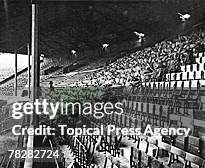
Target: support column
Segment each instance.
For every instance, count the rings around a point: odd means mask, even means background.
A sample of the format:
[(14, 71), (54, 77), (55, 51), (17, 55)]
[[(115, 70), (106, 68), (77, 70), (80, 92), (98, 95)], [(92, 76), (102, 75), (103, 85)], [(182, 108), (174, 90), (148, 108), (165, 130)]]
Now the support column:
[[(31, 45), (32, 63), (32, 75), (31, 73), (32, 79), (31, 85), (32, 89), (32, 93), (31, 98), (33, 102), (38, 98), (39, 89), (40, 83), (40, 56), (38, 53), (38, 4), (32, 4), (32, 38)], [(34, 127), (38, 125), (38, 120), (36, 115), (34, 111), (33, 115), (34, 114), (31, 118), (31, 125), (34, 125)]]
[(30, 45), (28, 42), (27, 47), (28, 61), (28, 96), (30, 99), (30, 90), (31, 90), (30, 86), (31, 82), (30, 79), (31, 81), (30, 68), (31, 70), (30, 61)]
[(15, 68), (14, 69), (15, 73), (14, 71), (15, 76), (14, 89), (14, 95), (17, 96), (17, 86), (18, 88), (17, 83), (17, 50), (15, 53)]
[[(31, 80), (31, 91), (32, 89), (31, 96), (31, 100), (34, 104), (35, 99), (39, 98), (38, 97), (38, 93), (40, 77), (40, 72), (39, 68), (40, 62), (40, 57), (38, 54), (38, 4), (36, 4), (32, 3), (32, 25), (31, 29), (32, 33), (31, 38), (31, 56), (32, 54), (31, 75), (32, 79)], [(30, 128), (35, 128), (38, 124), (37, 116), (34, 110), (33, 115), (30, 116)], [(27, 146), (30, 150), (34, 148), (32, 147), (35, 147), (35, 136), (29, 135), (31, 136), (28, 136)], [(26, 158), (24, 164), (24, 168), (32, 168), (33, 166), (33, 159), (31, 158)], [(28, 71), (30, 69), (29, 67)], [(30, 55), (29, 53), (28, 55)]]

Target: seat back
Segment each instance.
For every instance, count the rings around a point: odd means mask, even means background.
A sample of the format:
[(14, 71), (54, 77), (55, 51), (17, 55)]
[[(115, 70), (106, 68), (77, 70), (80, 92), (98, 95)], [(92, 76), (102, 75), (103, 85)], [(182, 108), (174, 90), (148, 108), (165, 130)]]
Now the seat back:
[(160, 141), (158, 143), (158, 148), (157, 159), (159, 157), (163, 157), (168, 156), (171, 150), (171, 145), (167, 143)]
[(171, 146), (170, 154), (171, 153), (175, 155), (182, 157), (180, 158), (185, 158), (185, 156), (186, 152), (183, 150), (177, 147), (173, 146)]
[(196, 165), (200, 168), (202, 168), (204, 166), (205, 160), (201, 158), (200, 157), (190, 153), (186, 152), (185, 163), (185, 168), (188, 168), (194, 166), (192, 164)]
[(132, 147), (131, 147), (130, 162), (130, 168), (140, 167), (141, 163), (141, 153), (139, 149)]
[(202, 153), (203, 143), (202, 139), (197, 137), (192, 136), (188, 136), (187, 139), (188, 142), (187, 143), (186, 151), (193, 154), (200, 156), (201, 156)]

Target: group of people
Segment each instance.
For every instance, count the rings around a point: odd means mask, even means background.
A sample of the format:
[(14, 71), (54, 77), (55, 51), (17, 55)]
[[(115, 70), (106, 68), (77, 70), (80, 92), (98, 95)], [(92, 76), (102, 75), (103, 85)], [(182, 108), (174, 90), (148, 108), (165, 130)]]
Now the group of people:
[(165, 79), (163, 74), (174, 72), (181, 72), (180, 66), (183, 65), (191, 64), (195, 63), (196, 52), (197, 53), (205, 51), (205, 32), (201, 30), (200, 31), (194, 32), (189, 35), (182, 35), (172, 40), (166, 40), (155, 44), (155, 45), (125, 56), (107, 65), (101, 70), (96, 73), (89, 74), (79, 81), (73, 84), (76, 86), (120, 86), (138, 85), (140, 82), (149, 81), (154, 79), (160, 81)]

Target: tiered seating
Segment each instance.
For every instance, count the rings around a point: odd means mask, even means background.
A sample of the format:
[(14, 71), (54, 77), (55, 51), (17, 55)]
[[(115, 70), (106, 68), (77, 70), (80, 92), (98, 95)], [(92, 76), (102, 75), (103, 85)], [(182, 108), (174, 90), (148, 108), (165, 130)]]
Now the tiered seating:
[[(95, 123), (107, 125), (108, 124), (112, 124), (123, 127), (143, 127), (144, 124), (150, 124), (154, 127), (184, 127), (191, 128), (192, 131), (188, 137), (179, 136), (175, 137), (162, 137), (161, 141), (158, 140), (156, 144), (157, 150), (157, 156), (150, 155), (148, 151), (150, 150), (149, 143), (145, 143), (141, 149), (138, 136), (130, 136), (129, 138), (134, 140), (138, 147), (131, 147), (131, 153), (130, 162), (133, 167), (145, 165), (151, 167), (151, 164), (157, 164), (153, 167), (161, 167), (165, 166), (172, 167), (181, 166), (187, 167), (195, 165), (201, 168), (204, 163), (205, 154), (204, 151), (204, 135), (203, 137), (205, 119), (204, 121), (204, 90), (203, 86), (205, 81), (202, 75), (204, 71), (203, 63), (204, 59), (203, 58), (198, 61), (196, 60), (197, 64), (190, 65), (185, 67), (181, 66), (182, 72), (167, 74), (166, 76), (166, 80), (161, 82), (155, 82), (157, 81), (142, 83), (141, 87), (134, 90), (132, 94), (125, 98), (124, 103), (124, 108), (125, 112), (121, 115), (114, 115), (108, 116), (99, 122), (100, 120), (90, 119)], [(180, 74), (178, 78), (176, 74)], [(200, 74), (197, 78), (196, 74)]]
[[(155, 44), (155, 46), (144, 48), (144, 49), (125, 56), (108, 65), (98, 72), (85, 77), (80, 81), (73, 84), (79, 86), (97, 86), (127, 86), (138, 85), (142, 81), (148, 81), (151, 79), (162, 79), (164, 74), (168, 72), (180, 72), (180, 67), (187, 70), (191, 68), (191, 69), (201, 71), (196, 74), (192, 73), (188, 75), (191, 78), (201, 79), (201, 76), (203, 76), (202, 70), (204, 70), (204, 64), (202, 64), (205, 58), (198, 58), (194, 61), (193, 54), (197, 55), (198, 52), (205, 50), (201, 47), (205, 44), (202, 44), (204, 40), (204, 31), (196, 31), (198, 32), (193, 32), (186, 36), (179, 36), (171, 41), (167, 40)], [(183, 78), (187, 76), (187, 73), (183, 73), (182, 76)], [(180, 73), (175, 77), (180, 80)], [(192, 66), (188, 66), (189, 64), (193, 64)], [(200, 56), (204, 54), (198, 54)], [(197, 65), (200, 63), (202, 65)]]
[[(168, 164), (169, 166), (173, 161), (173, 155), (177, 155), (181, 157), (185, 162), (185, 167), (191, 162), (201, 167), (204, 161), (201, 157), (205, 157), (204, 152), (204, 145), (203, 136), (198, 138), (193, 136), (199, 136), (204, 129), (203, 105), (204, 99), (204, 92), (203, 90), (204, 80), (196, 80), (188, 75), (192, 72), (198, 73), (197, 68), (193, 71), (195, 64), (190, 68), (186, 67), (181, 73), (175, 73), (167, 74), (166, 76), (168, 80), (163, 82), (156, 82), (144, 83), (140, 90), (135, 91), (133, 96), (128, 97), (127, 101), (125, 101), (124, 106), (128, 114), (134, 110), (138, 111), (134, 114), (137, 115), (139, 114), (144, 121), (150, 120), (148, 123), (154, 126), (167, 127), (187, 127), (192, 128), (192, 136), (184, 137), (179, 137), (173, 138), (171, 142), (170, 147), (166, 146), (167, 150), (170, 154), (170, 160)], [(187, 74), (187, 78), (180, 78), (176, 79), (177, 74), (183, 74), (184, 72)], [(202, 65), (204, 59), (200, 59), (198, 66), (199, 68), (201, 63)], [(165, 120), (165, 125), (160, 123), (164, 122), (163, 119), (163, 115)], [(155, 122), (155, 118), (157, 122)], [(162, 144), (159, 146), (163, 146)]]
[(62, 68), (63, 67), (57, 66), (52, 66), (44, 70), (44, 75), (47, 75), (56, 71)]
[[(3, 96), (14, 96), (14, 79), (11, 79), (11, 80), (0, 86), (0, 95)], [(25, 89), (25, 85), (26, 87), (28, 80), (27, 82), (28, 77), (27, 76), (27, 72), (25, 72), (19, 75), (18, 76), (17, 80), (18, 90)]]
[[(183, 36), (171, 41), (164, 41), (153, 46), (120, 59), (115, 62), (110, 64), (98, 72), (86, 77), (84, 80), (78, 82), (75, 86), (86, 86), (90, 85), (95, 86), (105, 86), (109, 85), (114, 86), (118, 85), (127, 86), (138, 83), (138, 86), (131, 90), (133, 92), (128, 91), (123, 101), (124, 107), (124, 112), (121, 116), (116, 114), (104, 116), (100, 121), (94, 117), (89, 117), (92, 126), (98, 127), (102, 125), (106, 126), (111, 124), (120, 127), (135, 128), (140, 127), (143, 131), (147, 124), (150, 124), (153, 128), (158, 127), (165, 127), (169, 128), (174, 127), (181, 127), (192, 128), (189, 137), (179, 136), (165, 136), (155, 137), (130, 135), (128, 136), (106, 136), (102, 138), (98, 146), (97, 141), (97, 137), (93, 136), (70, 137), (70, 145), (75, 155), (75, 163), (81, 167), (92, 166), (93, 157), (96, 151), (108, 153), (113, 157), (117, 157), (121, 156), (121, 149), (124, 149), (125, 157), (129, 163), (129, 167), (173, 167), (182, 166), (186, 168), (191, 164), (200, 167), (204, 164), (205, 150), (204, 135), (205, 131), (203, 126), (205, 122), (204, 103), (205, 94), (204, 89), (205, 81), (204, 77), (205, 65), (205, 60), (204, 53), (189, 55), (189, 49), (193, 51), (192, 43), (205, 37), (202, 35), (195, 33), (189, 36)], [(102, 167), (107, 167), (107, 162), (111, 160), (113, 166), (118, 165), (113, 160), (106, 156), (104, 156)], [(83, 103), (83, 99), (89, 95), (77, 95)], [(126, 141), (127, 145), (125, 150), (121, 145)], [(67, 99), (60, 94), (58, 98)], [(96, 95), (88, 99), (86, 100), (93, 100)], [(66, 95), (70, 95), (69, 90)], [(167, 73), (163, 77), (163, 73)], [(71, 94), (71, 97), (76, 95)]]
[[(157, 153), (158, 147), (157, 149), (156, 142), (158, 141), (149, 141), (149, 140), (145, 138), (139, 138), (137, 143), (137, 147), (131, 147), (130, 164), (130, 166), (131, 168), (136, 166), (139, 167), (153, 167), (153, 163), (155, 168), (157, 164), (159, 167), (162, 166), (162, 162), (161, 164), (157, 159)], [(155, 163), (154, 161), (155, 159)]]
[[(9, 77), (13, 74), (14, 74), (14, 54), (12, 53), (2, 53), (0, 52), (1, 61), (0, 70), (1, 74), (0, 72), (0, 82), (5, 79)], [(28, 58), (27, 55), (19, 54), (18, 55), (18, 71), (19, 71), (27, 67)]]
[[(53, 59), (48, 58), (48, 59), (46, 58), (43, 63), (42, 61), (40, 65), (41, 67), (41, 81), (46, 80), (48, 79), (47, 75), (50, 75), (61, 74), (63, 69), (60, 67), (66, 66), (69, 64), (68, 60), (64, 58), (62, 61), (58, 61), (60, 60), (58, 59), (51, 58)], [(0, 95), (5, 96), (13, 96), (14, 94), (14, 80), (13, 78), (2, 84), (0, 86)], [(27, 84), (28, 80), (28, 76), (27, 72), (24, 71), (18, 75), (18, 79), (17, 83), (18, 87), (19, 90), (24, 89)], [(5, 79), (9, 77), (14, 74), (14, 71), (9, 70), (8, 75), (3, 73), (5, 72), (4, 71), (0, 73), (4, 75), (3, 76), (2, 78)], [(24, 63), (23, 66), (18, 68), (18, 72), (21, 70), (26, 68), (27, 62), (27, 60), (25, 65), (25, 60), (19, 60), (21, 63), (21, 61)], [(9, 67), (11, 66), (9, 63), (8, 68), (12, 69)], [(1, 75), (0, 77), (0, 82), (1, 80)], [(1, 66), (0, 68), (1, 70)], [(20, 64), (19, 65), (20, 67)]]
[[(92, 163), (92, 159), (95, 152), (93, 151), (103, 152), (107, 152), (113, 156), (110, 157), (121, 157), (120, 153), (121, 149), (121, 142), (127, 140), (131, 145), (124, 151), (127, 155), (123, 156), (127, 159), (126, 163), (129, 163), (131, 167), (135, 167), (137, 165), (143, 167), (170, 167), (183, 166), (187, 167), (191, 163), (199, 167), (203, 164), (204, 160), (203, 158), (204, 142), (202, 138), (193, 136), (197, 134), (197, 129), (190, 122), (190, 120), (194, 120), (194, 107), (201, 103), (197, 103), (203, 95), (203, 88), (198, 83), (198, 88), (192, 89), (192, 87), (184, 88), (186, 87), (179, 88), (166, 86), (164, 81), (162, 87), (155, 82), (153, 87), (147, 83), (139, 88), (133, 89), (133, 92), (124, 101), (124, 113), (121, 115), (107, 115), (99, 121), (94, 117), (88, 117), (95, 127), (103, 124), (104, 126), (111, 124), (121, 127), (133, 127), (133, 128), (146, 126), (146, 124), (150, 124), (154, 127), (181, 127), (179, 126), (188, 127), (193, 127), (192, 135), (185, 137), (163, 136), (158, 138), (145, 136), (135, 136), (135, 135), (126, 137), (122, 136), (114, 137), (107, 136), (103, 137), (98, 148), (97, 147), (96, 142), (97, 137), (94, 136), (90, 137), (85, 136), (79, 137), (70, 137), (72, 143), (70, 143), (76, 157), (76, 164), (80, 164), (82, 168), (88, 165), (87, 163)], [(104, 156), (102, 161), (104, 166), (110, 161), (114, 167), (117, 163), (109, 157)], [(90, 97), (94, 98), (97, 94), (94, 97), (84, 92), (76, 91), (79, 93), (85, 94), (86, 98)], [(68, 93), (73, 95), (72, 91)], [(90, 164), (91, 168), (94, 164)], [(174, 161), (178, 160), (178, 162)]]
[(92, 164), (93, 155), (95, 151), (96, 147), (96, 139), (95, 141), (94, 137), (88, 136), (84, 136), (78, 137), (70, 136), (69, 139), (69, 145), (74, 152), (75, 158), (75, 164), (78, 164), (78, 166), (83, 167), (90, 167), (94, 166), (90, 164)]

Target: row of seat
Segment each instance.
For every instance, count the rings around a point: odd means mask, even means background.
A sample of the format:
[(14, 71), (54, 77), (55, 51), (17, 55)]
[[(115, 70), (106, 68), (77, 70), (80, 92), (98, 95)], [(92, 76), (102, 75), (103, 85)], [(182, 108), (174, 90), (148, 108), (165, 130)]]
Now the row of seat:
[(205, 70), (205, 63), (200, 61), (200, 58), (198, 62), (194, 64), (186, 65), (181, 66), (181, 71), (184, 72), (191, 72), (196, 71), (194, 72), (203, 71)]
[(163, 105), (169, 105), (169, 106), (173, 105), (176, 101), (179, 103), (184, 104), (189, 101), (189, 103), (196, 103), (198, 99), (203, 99), (202, 93), (204, 92), (196, 88), (195, 90), (192, 90), (184, 88), (182, 84), (182, 86), (181, 88), (177, 88), (169, 89), (169, 87), (159, 87), (153, 88), (147, 87), (141, 88), (141, 90), (136, 92), (136, 91), (123, 100), (125, 110), (129, 111), (127, 110), (130, 110), (128, 109), (135, 110), (139, 102), (149, 103)]
[[(119, 155), (120, 151), (119, 148), (119, 144), (121, 140), (122, 136), (108, 135), (107, 136), (107, 131), (108, 130), (104, 129), (104, 135), (106, 136), (101, 136), (100, 140), (100, 144), (97, 145), (99, 146), (96, 146), (96, 149), (101, 152), (109, 152), (112, 156), (116, 156)], [(94, 128), (98, 128), (102, 126), (100, 125), (104, 125), (104, 128), (106, 128), (107, 124), (116, 124), (117, 122), (118, 121), (111, 123), (113, 122), (108, 119), (110, 118), (105, 117), (104, 119), (99, 122), (95, 117), (91, 117), (90, 119), (91, 125)], [(97, 141), (99, 142), (99, 139), (96, 138), (99, 136), (92, 136), (92, 137), (96, 143)]]
[(129, 116), (134, 116), (138, 115), (142, 117), (140, 118), (136, 118), (142, 122), (149, 121), (146, 123), (152, 124), (154, 128), (155, 126), (160, 127), (180, 127), (191, 128), (192, 130), (192, 134), (198, 136), (200, 131), (199, 127), (203, 127), (205, 123), (203, 119), (204, 118), (203, 111), (200, 111), (193, 108), (193, 104), (192, 106), (189, 100), (186, 104), (180, 104), (178, 100), (174, 101), (177, 102), (171, 106), (166, 104), (161, 104), (146, 103), (147, 99), (146, 98), (144, 102), (140, 102), (139, 100), (135, 101), (136, 97), (137, 96), (129, 96), (128, 100), (126, 100), (124, 104), (125, 114)]
[[(184, 161), (176, 164), (180, 164), (183, 165), (188, 168), (190, 164), (193, 165), (191, 166), (196, 165), (200, 168), (204, 163), (204, 159), (200, 157), (202, 151), (201, 150), (202, 144), (203, 146), (203, 142), (200, 138), (192, 137), (194, 136), (189, 136), (184, 139), (183, 140), (184, 137), (177, 138), (173, 138), (170, 144), (160, 139), (156, 139), (155, 137), (143, 136), (135, 136), (135, 141), (136, 147), (131, 147), (130, 160), (130, 167), (161, 167), (159, 168), (165, 167), (169, 167), (176, 166), (175, 160), (181, 161), (179, 160), (181, 159)], [(175, 157), (175, 156), (180, 157), (180, 159), (176, 158)]]
[(205, 70), (205, 64), (204, 66), (205, 58), (205, 53), (203, 52), (204, 53), (199, 53), (195, 54), (196, 59), (195, 57), (196, 63), (194, 64), (182, 65), (181, 67), (181, 71), (184, 72), (200, 71), (201, 71)]
[[(183, 153), (184, 165), (186, 167), (188, 167), (188, 163), (197, 164), (200, 168), (204, 162), (204, 159), (200, 157), (202, 151), (203, 143), (202, 139), (195, 137), (191, 136), (185, 137), (180, 136), (175, 138), (173, 136), (169, 144), (168, 142), (164, 143), (164, 138), (159, 138), (146, 136), (142, 135), (144, 136), (135, 136), (134, 138), (136, 145), (136, 147), (131, 147), (130, 166), (133, 167), (137, 166), (142, 167), (164, 167), (165, 165), (169, 166), (173, 166), (174, 162), (173, 156), (176, 155), (181, 156), (180, 153)], [(166, 157), (166, 153), (163, 152), (165, 151), (169, 154), (167, 158)]]
[[(109, 115), (102, 120), (98, 121), (99, 126), (100, 125), (103, 124), (106, 126), (106, 124), (109, 124), (116, 125), (116, 126), (124, 128), (124, 127), (129, 128), (137, 128), (137, 127), (141, 128), (147, 124), (147, 123), (151, 124), (156, 127), (158, 124), (158, 127), (167, 127), (162, 123), (162, 119), (159, 119), (159, 116), (155, 117), (153, 117), (153, 123), (145, 121), (149, 119), (142, 118), (144, 117), (139, 118), (135, 116), (126, 115), (122, 114), (123, 115), (112, 114), (114, 115)], [(201, 148), (202, 139), (195, 137), (192, 136), (186, 137), (181, 136), (181, 137), (186, 139), (184, 143), (184, 148), (182, 149), (185, 149), (191, 144), (195, 145), (201, 157), (202, 151), (205, 148)], [(192, 123), (190, 123), (190, 118), (182, 116), (181, 116), (179, 121), (181, 122), (181, 126), (184, 127), (192, 128), (194, 124)], [(174, 146), (175, 143), (177, 143), (178, 137), (175, 139), (170, 140)], [(165, 124), (165, 121), (168, 122), (166, 117), (164, 117), (164, 122)], [(173, 127), (172, 123), (170, 123), (169, 127), (171, 125)], [(97, 122), (96, 120), (92, 120), (92, 121)], [(190, 147), (193, 149), (196, 148), (194, 147)], [(172, 118), (172, 116), (170, 120), (174, 119)], [(196, 154), (196, 150), (194, 153)], [(179, 116), (177, 119), (178, 120)], [(194, 122), (196, 121), (191, 121)], [(179, 125), (178, 123), (178, 125), (177, 128)], [(149, 120), (151, 120), (150, 118)], [(135, 137), (134, 135), (133, 137)], [(191, 152), (190, 150), (189, 152)]]
[(180, 81), (195, 80), (204, 80), (205, 78), (205, 76), (204, 71), (193, 71), (191, 72), (181, 72), (166, 74), (166, 77), (167, 81)]
[[(133, 116), (134, 116), (139, 119), (141, 119), (145, 121), (147, 121), (154, 126), (158, 126), (163, 127), (170, 126), (170, 121), (173, 120), (173, 116), (176, 114), (180, 122), (184, 124), (183, 121), (187, 119), (193, 120), (193, 117), (194, 109), (188, 106), (188, 102), (187, 104), (179, 104), (177, 105), (173, 103), (173, 105), (163, 104), (144, 102), (129, 101), (126, 106), (126, 103), (125, 106), (125, 111), (126, 115)], [(187, 125), (185, 126), (189, 126), (191, 125)], [(181, 123), (179, 126), (182, 125)], [(121, 118), (123, 116), (122, 114)], [(184, 117), (184, 118), (181, 117), (185, 116)], [(172, 119), (171, 117), (172, 115)]]
[(153, 88), (157, 86), (157, 87), (159, 86), (163, 86), (163, 85), (167, 86), (172, 89), (172, 88), (177, 87), (181, 87), (181, 86), (183, 82), (184, 87), (189, 88), (197, 88), (197, 85), (199, 82), (200, 86), (205, 86), (205, 80), (191, 80), (187, 81), (189, 80), (184, 81), (181, 80), (177, 81), (169, 81), (153, 82), (155, 81), (147, 83), (145, 82), (142, 83), (142, 86), (146, 86), (148, 83), (152, 89)]
[(157, 146), (153, 144), (143, 140), (140, 143), (138, 148), (132, 147), (131, 148), (131, 155), (130, 160), (131, 166), (132, 168), (137, 167), (151, 167), (155, 168), (170, 167), (178, 167), (176, 166), (188, 168), (189, 167), (196, 166), (201, 168), (204, 164), (204, 159), (198, 156), (185, 151), (175, 146), (173, 146), (163, 142), (158, 142)]
[(69, 145), (73, 151), (75, 156), (75, 162), (78, 163), (79, 166), (83, 168), (86, 167), (87, 158), (86, 153), (87, 151), (84, 145), (84, 144), (81, 143), (76, 137), (72, 136), (70, 136), (69, 139)]
[[(197, 88), (193, 88), (191, 87), (185, 88), (183, 82), (181, 82), (181, 87), (176, 87), (170, 88), (167, 86), (165, 86), (165, 82), (161, 84), (163, 85), (158, 84), (158, 87), (156, 84), (154, 88), (148, 87), (151, 85), (144, 87), (143, 91), (137, 93), (133, 93), (135, 94), (133, 100), (131, 99), (132, 102), (135, 98), (136, 101), (151, 103), (163, 105), (168, 105), (172, 107), (172, 110), (175, 110), (175, 108), (181, 108), (177, 110), (179, 111), (180, 109), (186, 111), (188, 110), (190, 112), (183, 113), (187, 115), (189, 115), (188, 114), (193, 116), (193, 112), (200, 109), (200, 105), (202, 107), (204, 103), (203, 103), (205, 96), (204, 91), (202, 87), (200, 87), (200, 82), (197, 83)], [(174, 111), (170, 112), (173, 113), (177, 113)], [(191, 82), (189, 80), (189, 82), (191, 86)], [(130, 101), (130, 99), (128, 96), (128, 100)]]
[(181, 71), (183, 72), (172, 73), (164, 75), (166, 76), (166, 80), (174, 81), (183, 80), (203, 80), (204, 78), (205, 63), (205, 59), (204, 55), (203, 57), (204, 53), (199, 53), (200, 57), (196, 58), (196, 63), (194, 64), (181, 66)]
[[(148, 83), (144, 83), (142, 87), (135, 89), (131, 95), (127, 97), (126, 101), (124, 103), (124, 107), (126, 114), (134, 116), (139, 113), (140, 114), (151, 111), (158, 113), (162, 112), (166, 115), (168, 110), (169, 120), (169, 126), (175, 125), (178, 127), (190, 127), (192, 128), (195, 127), (196, 131), (200, 125), (202, 128), (204, 124), (203, 117), (198, 116), (202, 116), (204, 107), (204, 93), (202, 85), (203, 81), (196, 80), (194, 81), (190, 81), (157, 82)], [(204, 155), (204, 148), (199, 145), (201, 149), (200, 151), (198, 147), (193, 151), (194, 147), (191, 147), (194, 154), (200, 153), (200, 156)], [(158, 101), (163, 99), (166, 100), (171, 100), (172, 104), (168, 103), (165, 101)], [(187, 143), (183, 143), (183, 147), (187, 145)], [(178, 143), (177, 138), (175, 141), (177, 145)], [(193, 138), (200, 139), (202, 141), (200, 138), (195, 137)], [(186, 151), (186, 147), (182, 148)], [(157, 101), (151, 101), (153, 100), (159, 100)], [(193, 82), (195, 83), (193, 87)], [(184, 136), (183, 138), (187, 139)], [(178, 123), (174, 122), (178, 121)], [(172, 87), (171, 85), (172, 82)]]
[[(99, 136), (79, 136), (77, 137), (71, 136), (69, 137), (70, 141), (69, 145), (70, 145), (74, 152), (75, 157), (75, 161), (74, 165), (77, 164), (81, 167), (84, 168), (94, 168), (96, 165), (93, 159), (94, 159), (94, 152), (95, 152), (97, 147), (101, 148), (97, 150), (100, 152), (108, 152), (113, 156), (110, 152), (116, 150), (113, 145), (112, 138), (108, 136), (103, 136), (102, 139), (99, 140)], [(103, 165), (98, 165), (98, 167), (107, 168), (108, 164), (108, 159), (110, 164), (110, 167), (117, 168), (115, 164), (114, 163), (110, 163), (111, 161), (105, 156)], [(96, 141), (100, 141), (99, 142), (99, 146), (98, 147), (98, 142)], [(119, 152), (118, 155), (119, 157)]]
[(163, 142), (175, 147), (177, 147), (185, 151), (198, 156), (202, 158), (203, 158), (205, 158), (205, 156), (203, 157), (202, 154), (202, 149), (205, 145), (204, 141), (200, 138), (196, 137), (190, 135), (186, 137), (182, 136), (161, 136), (157, 137), (144, 135), (139, 135), (141, 136), (136, 136), (134, 139), (136, 143), (137, 141), (137, 146), (139, 146), (140, 139), (148, 142), (152, 144), (160, 146), (161, 142)]
[[(169, 86), (165, 87), (165, 82), (158, 83), (158, 85), (156, 85), (156, 83), (154, 88), (148, 87), (151, 86), (146, 84), (147, 92), (140, 93), (142, 94), (140, 95), (147, 95), (148, 99), (143, 99), (149, 103), (151, 99), (157, 100), (159, 101), (154, 101), (154, 103), (158, 103), (162, 105), (165, 104), (166, 106), (168, 100), (170, 106), (172, 103), (172, 110), (171, 112), (174, 118), (174, 116), (179, 119), (177, 120), (181, 120), (181, 116), (178, 115), (188, 115), (193, 118), (193, 120), (196, 126), (200, 126), (203, 127), (205, 119), (204, 110), (204, 105), (205, 97), (204, 90), (201, 86), (199, 81), (196, 83), (197, 87), (195, 88), (191, 87), (192, 83), (192, 81), (188, 81), (189, 83), (189, 87), (187, 88), (184, 87), (184, 82), (182, 81), (176, 82), (175, 80), (175, 86), (169, 90)], [(177, 83), (181, 82), (181, 87), (176, 87)]]

